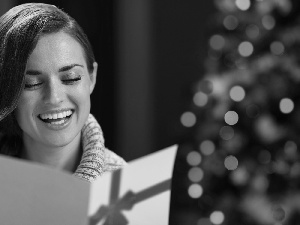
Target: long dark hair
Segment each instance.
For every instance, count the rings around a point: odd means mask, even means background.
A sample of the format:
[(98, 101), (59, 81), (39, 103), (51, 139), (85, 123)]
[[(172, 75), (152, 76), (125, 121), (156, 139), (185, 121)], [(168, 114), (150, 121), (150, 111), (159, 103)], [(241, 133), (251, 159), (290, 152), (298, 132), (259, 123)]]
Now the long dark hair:
[(28, 59), (39, 39), (42, 35), (62, 31), (67, 33), (80, 43), (84, 51), (89, 73), (93, 72), (93, 64), (95, 60), (91, 46), (86, 35), (76, 21), (66, 13), (59, 9), (55, 6), (41, 3), (27, 3), (15, 7), (11, 9), (0, 18), (0, 153), (15, 156), (19, 155), (22, 144), (21, 136), (22, 132), (18, 125), (14, 115), (14, 110), (17, 106), (19, 98), (24, 88), (24, 73)]

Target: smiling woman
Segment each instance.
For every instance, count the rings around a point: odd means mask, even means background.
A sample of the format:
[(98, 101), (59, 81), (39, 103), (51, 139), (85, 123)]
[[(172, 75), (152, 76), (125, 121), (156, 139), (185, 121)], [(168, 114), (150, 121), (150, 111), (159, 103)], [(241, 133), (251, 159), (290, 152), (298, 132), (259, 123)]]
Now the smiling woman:
[(101, 129), (95, 118), (90, 113), (90, 95), (95, 87), (97, 71), (97, 65), (89, 42), (85, 34), (75, 20), (56, 7), (51, 5), (36, 3), (30, 3), (17, 6), (10, 10), (0, 18), (0, 128), (0, 153), (33, 161), (71, 172), (75, 175), (85, 180), (92, 181), (107, 171), (118, 169), (126, 164), (123, 159), (104, 147), (104, 141)]

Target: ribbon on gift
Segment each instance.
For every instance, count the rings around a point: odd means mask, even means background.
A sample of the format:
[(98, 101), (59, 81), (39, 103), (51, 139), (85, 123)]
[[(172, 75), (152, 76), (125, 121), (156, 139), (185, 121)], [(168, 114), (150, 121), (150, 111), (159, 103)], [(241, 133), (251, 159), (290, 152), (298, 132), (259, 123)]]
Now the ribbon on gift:
[(161, 182), (155, 185), (145, 189), (137, 193), (131, 191), (127, 191), (123, 197), (119, 198), (120, 185), (121, 175), (121, 170), (117, 170), (112, 174), (111, 187), (112, 187), (111, 191), (110, 196), (109, 206), (100, 206), (96, 213), (90, 217), (89, 225), (96, 225), (104, 219), (105, 221), (103, 225), (127, 225), (128, 221), (124, 215), (122, 214), (122, 210), (131, 210), (136, 203), (143, 201), (156, 195), (164, 192), (170, 189), (171, 183), (171, 179)]

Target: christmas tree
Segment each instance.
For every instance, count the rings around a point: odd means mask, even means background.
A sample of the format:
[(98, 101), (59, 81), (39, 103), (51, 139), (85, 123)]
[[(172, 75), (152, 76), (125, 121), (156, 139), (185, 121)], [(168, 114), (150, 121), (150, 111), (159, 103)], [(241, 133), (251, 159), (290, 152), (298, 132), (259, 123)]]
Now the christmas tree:
[(174, 196), (174, 204), (178, 205), (178, 211), (171, 224), (184, 224), (179, 217), (189, 221), (185, 224), (206, 225), (214, 224), (233, 225), (291, 225), (300, 223), (300, 155), (298, 150), (300, 145), (300, 14), (300, 2), (295, 0), (215, 0), (218, 14), (213, 16), (210, 29), (209, 50), (205, 64), (206, 74), (195, 86), (189, 110), (183, 113), (180, 119), (183, 126), (190, 130), (190, 135), (182, 145), (175, 171), (180, 175), (173, 182), (181, 183), (180, 187), (175, 187), (175, 192), (183, 192), (181, 196)]

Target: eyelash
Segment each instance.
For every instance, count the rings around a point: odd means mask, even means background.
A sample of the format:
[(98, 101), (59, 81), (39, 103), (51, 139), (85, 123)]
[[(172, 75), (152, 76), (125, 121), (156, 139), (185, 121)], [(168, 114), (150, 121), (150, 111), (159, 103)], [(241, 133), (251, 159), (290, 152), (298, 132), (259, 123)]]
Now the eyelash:
[[(81, 80), (81, 76), (76, 78), (70, 79), (60, 80), (67, 85), (71, 85), (76, 83), (77, 82)], [(25, 89), (30, 89), (34, 90), (38, 88), (41, 84), (42, 86), (42, 81), (41, 83), (29, 84), (25, 84)]]
[(77, 77), (77, 78), (62, 80), (62, 82), (64, 82), (66, 84), (70, 85), (75, 83), (79, 81), (80, 79), (81, 81), (81, 77)]

